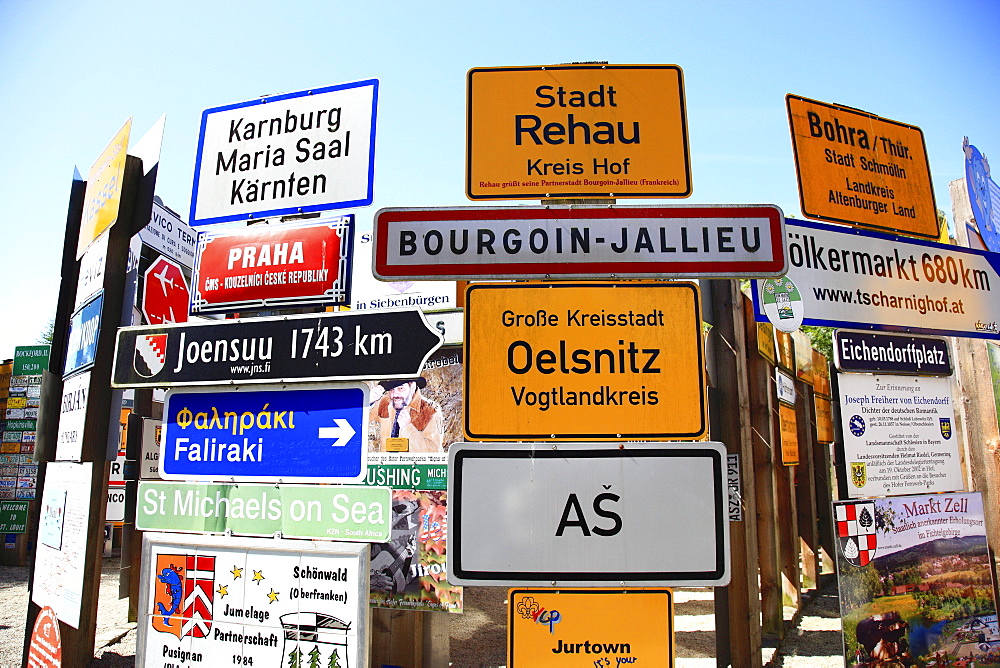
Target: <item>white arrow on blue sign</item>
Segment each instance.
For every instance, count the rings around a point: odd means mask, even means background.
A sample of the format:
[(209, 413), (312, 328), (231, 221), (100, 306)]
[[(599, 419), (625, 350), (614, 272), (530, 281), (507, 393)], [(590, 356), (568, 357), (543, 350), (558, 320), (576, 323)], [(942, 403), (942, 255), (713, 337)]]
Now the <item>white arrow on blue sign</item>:
[(302, 482), (356, 482), (365, 479), (367, 444), (364, 437), (368, 411), (368, 386), (362, 383), (254, 386), (250, 389), (189, 388), (172, 390), (167, 393), (164, 408), (164, 430), (161, 441), (160, 474), (164, 479), (209, 481)]

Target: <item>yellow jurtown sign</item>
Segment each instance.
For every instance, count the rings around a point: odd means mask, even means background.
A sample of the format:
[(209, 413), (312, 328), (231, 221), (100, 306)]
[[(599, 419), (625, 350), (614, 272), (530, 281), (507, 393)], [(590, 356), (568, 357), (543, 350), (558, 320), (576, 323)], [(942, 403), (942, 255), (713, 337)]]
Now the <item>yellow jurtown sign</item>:
[(840, 222), (871, 229), (934, 240), (939, 237), (937, 212), (923, 135), (920, 128), (879, 117), (862, 111), (787, 94), (786, 100), (799, 185), (802, 212), (806, 217)]
[(101, 233), (115, 222), (118, 216), (132, 119), (130, 117), (107, 146), (89, 171), (76, 255), (78, 259), (83, 255), (87, 248)]
[(617, 667), (630, 665), (670, 667), (674, 665), (674, 619), (671, 589), (509, 589), (508, 594), (508, 667), (516, 668), (600, 666)]
[(699, 292), (695, 283), (631, 282), (614, 284), (598, 283), (473, 284), (466, 289), (465, 373), (465, 433), (469, 440), (543, 440), (699, 439), (707, 432), (706, 403)]
[(551, 66), (476, 68), (468, 72), (467, 163), (467, 195), (471, 200), (564, 197), (689, 197), (692, 187), (682, 69), (675, 65), (618, 65), (580, 64)]

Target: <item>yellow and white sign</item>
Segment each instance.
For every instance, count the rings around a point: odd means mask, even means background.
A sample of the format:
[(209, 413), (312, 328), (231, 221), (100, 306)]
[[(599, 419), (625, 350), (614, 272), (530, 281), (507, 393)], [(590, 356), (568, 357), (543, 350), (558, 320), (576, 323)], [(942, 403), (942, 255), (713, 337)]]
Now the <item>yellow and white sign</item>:
[(465, 433), (470, 440), (544, 440), (699, 439), (706, 433), (707, 423), (699, 290), (695, 283), (631, 282), (627, 283), (494, 284), (476, 283), (466, 290), (465, 379)]
[(920, 128), (890, 120), (857, 110), (787, 94), (786, 99), (798, 178), (802, 211), (806, 217), (845, 223), (855, 226), (932, 240), (939, 239), (938, 220), (924, 138)]
[(795, 465), (799, 464), (799, 454), (797, 424), (797, 418), (795, 408), (786, 404), (782, 403), (779, 406), (779, 416), (780, 438), (782, 462), (785, 465)]
[(508, 665), (512, 668), (578, 666), (620, 666), (632, 664), (669, 667), (674, 665), (674, 623), (672, 589), (510, 589), (508, 593)]
[(467, 165), (467, 195), (471, 200), (564, 197), (689, 197), (692, 191), (682, 68), (675, 65), (619, 65), (577, 64), (552, 66), (475, 68), (468, 72)]
[(103, 231), (115, 223), (119, 213), (120, 204), (129, 139), (132, 121), (130, 117), (107, 146), (89, 171), (76, 255), (77, 259), (81, 258), (88, 247)]

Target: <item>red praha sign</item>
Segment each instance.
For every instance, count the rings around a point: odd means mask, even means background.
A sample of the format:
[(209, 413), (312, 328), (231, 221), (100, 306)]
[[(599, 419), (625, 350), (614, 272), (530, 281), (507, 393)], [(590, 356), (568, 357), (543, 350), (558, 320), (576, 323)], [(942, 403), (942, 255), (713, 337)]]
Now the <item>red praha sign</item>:
[(350, 286), (354, 215), (346, 215), (307, 224), (258, 225), (233, 231), (205, 232), (199, 236), (194, 284), (195, 290), (191, 308), (192, 314), (223, 313), (254, 309), (311, 305), (344, 305), (350, 303)]

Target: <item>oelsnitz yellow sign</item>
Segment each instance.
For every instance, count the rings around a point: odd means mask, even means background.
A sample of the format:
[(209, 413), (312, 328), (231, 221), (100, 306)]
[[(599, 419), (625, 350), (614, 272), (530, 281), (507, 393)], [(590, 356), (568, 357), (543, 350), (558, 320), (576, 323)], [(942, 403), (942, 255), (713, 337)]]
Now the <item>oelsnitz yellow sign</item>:
[(939, 238), (938, 221), (924, 139), (920, 128), (879, 117), (865, 112), (787, 94), (786, 99), (799, 184), (802, 212), (807, 217), (844, 223), (885, 232), (935, 240)]
[(613, 668), (635, 665), (670, 667), (674, 665), (673, 601), (671, 589), (511, 589), (508, 593), (508, 667), (516, 668), (599, 666)]
[(699, 290), (692, 282), (631, 282), (627, 283), (473, 284), (466, 290), (465, 377), (465, 433), (470, 440), (541, 440), (698, 439), (704, 435), (707, 427)]
[(468, 72), (467, 165), (467, 195), (471, 200), (564, 197), (689, 197), (692, 191), (682, 68), (675, 65), (617, 65), (581, 64), (552, 66), (476, 68)]

